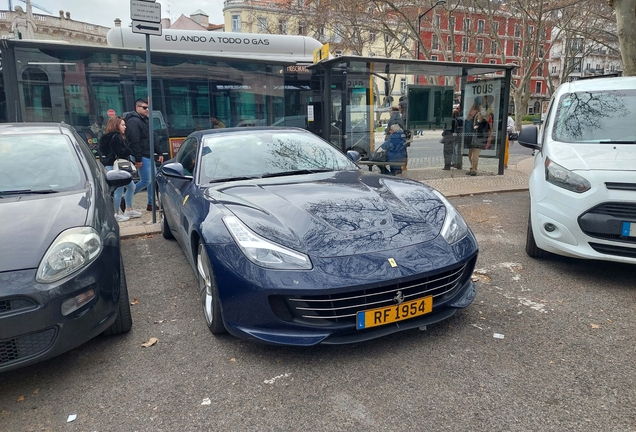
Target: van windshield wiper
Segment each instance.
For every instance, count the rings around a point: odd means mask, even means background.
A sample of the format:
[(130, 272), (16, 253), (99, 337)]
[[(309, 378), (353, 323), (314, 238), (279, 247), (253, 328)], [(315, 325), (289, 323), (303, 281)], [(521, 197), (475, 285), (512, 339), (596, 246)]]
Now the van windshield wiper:
[(55, 190), (49, 189), (35, 190), (25, 189), (23, 190), (16, 190), (0, 191), (0, 196), (9, 195), (16, 195), (37, 194), (49, 194), (58, 192)]
[(301, 170), (288, 171), (275, 173), (267, 173), (262, 176), (263, 178), (274, 177), (289, 176), (293, 175), (310, 174), (324, 172), (329, 172), (334, 170), (332, 169), (305, 169)]
[(600, 144), (636, 144), (636, 140), (605, 140), (603, 141), (599, 141)]

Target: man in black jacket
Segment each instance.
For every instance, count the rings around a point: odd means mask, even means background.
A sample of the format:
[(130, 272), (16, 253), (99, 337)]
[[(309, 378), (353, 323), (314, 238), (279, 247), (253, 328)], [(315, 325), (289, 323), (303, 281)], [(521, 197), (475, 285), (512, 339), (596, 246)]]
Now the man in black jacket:
[[(136, 183), (135, 194), (147, 188), (148, 201), (147, 210), (152, 212), (152, 206), (153, 186), (151, 183), (151, 169), (155, 169), (154, 156), (151, 158), (150, 151), (149, 136), (150, 130), (148, 117), (149, 109), (147, 101), (143, 99), (137, 99), (135, 102), (135, 111), (128, 114), (125, 119), (126, 125), (126, 137), (140, 177), (140, 181)], [(163, 164), (163, 156), (158, 157), (159, 162)]]

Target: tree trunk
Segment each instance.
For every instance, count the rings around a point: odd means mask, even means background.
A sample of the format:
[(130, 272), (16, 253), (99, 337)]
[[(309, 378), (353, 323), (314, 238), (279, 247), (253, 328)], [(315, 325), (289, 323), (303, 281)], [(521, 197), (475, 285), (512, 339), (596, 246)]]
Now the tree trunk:
[(614, 6), (616, 14), (617, 26), (620, 48), (624, 70), (623, 71), (623, 76), (636, 76), (636, 1), (632, 0), (614, 0)]

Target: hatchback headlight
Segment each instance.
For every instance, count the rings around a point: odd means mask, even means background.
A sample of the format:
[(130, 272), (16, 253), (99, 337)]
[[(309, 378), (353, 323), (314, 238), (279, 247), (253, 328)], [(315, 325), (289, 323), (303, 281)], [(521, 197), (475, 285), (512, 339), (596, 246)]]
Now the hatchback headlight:
[(73, 273), (86, 266), (98, 257), (103, 247), (102, 241), (98, 233), (92, 227), (77, 227), (63, 231), (54, 241), (45, 254), (38, 268), (36, 276), (36, 281), (40, 283), (51, 283), (59, 280)]
[(557, 186), (576, 193), (582, 193), (591, 189), (591, 184), (583, 177), (555, 163), (546, 156), (545, 165), (545, 171), (546, 181)]
[(253, 232), (246, 226), (236, 216), (225, 216), (223, 221), (239, 247), (246, 257), (255, 264), (262, 267), (279, 270), (308, 270), (313, 268), (310, 258), (306, 255), (270, 241), (261, 237)]
[(449, 244), (454, 244), (466, 236), (468, 232), (468, 227), (462, 217), (452, 204), (439, 192), (435, 190), (433, 191), (443, 203), (446, 208), (446, 216), (441, 230), (441, 234), (447, 242)]

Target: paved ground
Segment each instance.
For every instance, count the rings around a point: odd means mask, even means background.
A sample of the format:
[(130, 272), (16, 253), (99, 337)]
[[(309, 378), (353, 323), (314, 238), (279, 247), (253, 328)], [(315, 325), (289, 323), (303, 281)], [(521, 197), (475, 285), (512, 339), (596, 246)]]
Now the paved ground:
[[(408, 160), (408, 169), (403, 173), (403, 177), (423, 182), (435, 188), (448, 197), (454, 197), (485, 193), (524, 190), (528, 189), (528, 180), (532, 167), (532, 158), (525, 155), (511, 155), (509, 161), (509, 168), (505, 170), (504, 175), (497, 175), (498, 167), (498, 159), (480, 159), (478, 176), (473, 177), (465, 175), (466, 170), (457, 170), (453, 168), (449, 171), (442, 170), (443, 158), (416, 158)], [(122, 239), (158, 233), (160, 228), (158, 223), (152, 223), (152, 212), (146, 211), (146, 205), (147, 195), (145, 191), (135, 195), (134, 208), (141, 211), (143, 215), (139, 218), (120, 223)], [(469, 167), (468, 159), (464, 157), (463, 166)], [(157, 222), (160, 216), (156, 213)]]

